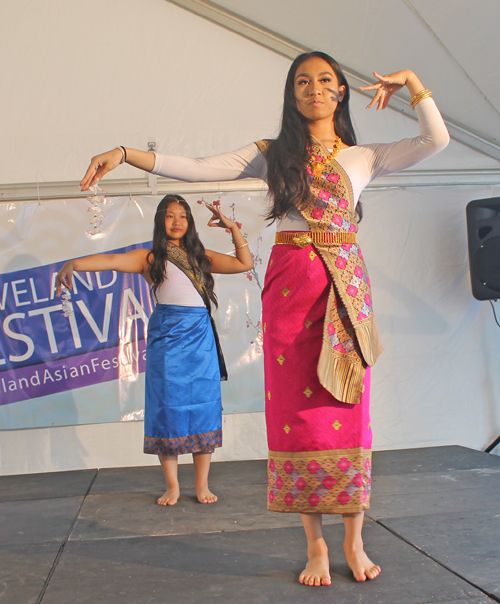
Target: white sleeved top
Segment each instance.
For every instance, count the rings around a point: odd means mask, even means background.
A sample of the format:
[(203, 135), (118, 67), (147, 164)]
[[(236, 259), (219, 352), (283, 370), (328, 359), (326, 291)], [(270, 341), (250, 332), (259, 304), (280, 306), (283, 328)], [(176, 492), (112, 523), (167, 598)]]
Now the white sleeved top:
[[(445, 148), (449, 141), (449, 135), (445, 124), (432, 98), (428, 97), (417, 104), (415, 109), (419, 120), (420, 132), (419, 136), (390, 143), (359, 145), (339, 150), (336, 160), (346, 172), (351, 182), (355, 205), (363, 189), (376, 178), (414, 166)], [(177, 156), (156, 154), (155, 164), (152, 173), (188, 182), (212, 182), (250, 178), (257, 178), (267, 181), (267, 161), (254, 142), (236, 151), (208, 157), (193, 159)], [(292, 211), (278, 222), (277, 230), (308, 230), (307, 224), (298, 211)]]

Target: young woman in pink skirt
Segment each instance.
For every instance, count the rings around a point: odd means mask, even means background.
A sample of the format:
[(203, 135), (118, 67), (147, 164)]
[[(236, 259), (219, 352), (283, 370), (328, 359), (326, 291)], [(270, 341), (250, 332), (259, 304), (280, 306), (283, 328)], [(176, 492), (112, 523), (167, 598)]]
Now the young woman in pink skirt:
[(186, 181), (219, 181), (251, 177), (266, 180), (272, 205), (268, 217), (277, 222), (276, 244), (271, 254), (262, 298), (263, 310), (266, 415), (269, 447), (268, 478), (268, 508), (277, 512), (300, 512), (307, 539), (307, 563), (299, 581), (309, 586), (331, 584), (328, 549), (322, 534), (322, 514), (342, 514), (345, 527), (344, 555), (357, 581), (377, 578), (381, 568), (369, 559), (363, 548), (362, 529), (365, 510), (369, 508), (371, 478), (370, 369), (382, 350), (373, 314), (370, 282), (357, 239), (360, 193), (373, 179), (417, 164), (446, 147), (450, 137), (431, 95), (412, 71), (405, 70), (384, 76), (375, 73), (376, 83), (361, 89), (376, 91), (370, 107), (385, 108), (392, 94), (406, 85), (419, 120), (420, 135), (393, 143), (357, 145), (349, 113), (349, 86), (337, 62), (322, 52), (300, 54), (290, 67), (285, 87), (282, 127), (277, 139), (252, 143), (235, 152), (205, 158), (193, 159), (118, 148), (93, 158), (81, 185), (86, 189), (123, 161), (159, 175)]

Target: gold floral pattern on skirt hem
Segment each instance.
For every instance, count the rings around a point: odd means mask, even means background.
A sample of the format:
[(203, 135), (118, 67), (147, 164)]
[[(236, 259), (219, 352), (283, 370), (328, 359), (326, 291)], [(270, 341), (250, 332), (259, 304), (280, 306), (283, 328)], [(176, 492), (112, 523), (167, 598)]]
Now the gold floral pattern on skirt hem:
[(269, 451), (268, 466), (268, 510), (278, 512), (321, 513), (357, 513), (370, 508), (371, 474), (371, 450), (359, 448), (326, 451), (284, 452)]

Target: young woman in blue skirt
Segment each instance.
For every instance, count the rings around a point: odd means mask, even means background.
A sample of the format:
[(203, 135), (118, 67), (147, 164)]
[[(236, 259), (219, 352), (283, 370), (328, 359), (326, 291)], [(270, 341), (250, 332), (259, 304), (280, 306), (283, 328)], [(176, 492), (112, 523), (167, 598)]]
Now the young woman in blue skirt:
[(184, 199), (177, 195), (166, 195), (158, 205), (154, 221), (153, 246), (151, 250), (138, 249), (122, 254), (98, 254), (66, 262), (57, 276), (57, 296), (63, 287), (71, 288), (73, 271), (115, 271), (141, 274), (150, 286), (156, 305), (149, 321), (147, 347), (144, 452), (159, 455), (166, 483), (166, 491), (158, 500), (158, 505), (176, 505), (180, 494), (177, 472), (178, 454), (192, 453), (195, 472), (195, 490), (199, 503), (214, 503), (218, 499), (208, 488), (208, 478), (211, 456), (215, 448), (222, 446), (222, 414), (220, 380), (227, 378), (214, 324), (210, 314), (211, 304), (217, 304), (212, 273), (230, 274), (244, 272), (253, 267), (253, 260), (247, 244), (236, 224), (222, 214), (218, 207), (208, 206), (213, 213), (208, 225), (231, 230), (235, 249), (235, 257), (205, 249), (197, 234), (190, 207)]

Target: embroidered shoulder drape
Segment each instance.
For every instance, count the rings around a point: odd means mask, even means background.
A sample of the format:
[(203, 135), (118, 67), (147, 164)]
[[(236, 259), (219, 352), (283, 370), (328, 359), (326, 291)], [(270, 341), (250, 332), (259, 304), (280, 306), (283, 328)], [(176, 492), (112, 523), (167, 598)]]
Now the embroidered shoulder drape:
[[(360, 247), (356, 242), (333, 245), (314, 243), (315, 247), (322, 258), (332, 278), (332, 284), (325, 313), (322, 348), (318, 365), (319, 382), (338, 400), (352, 404), (360, 403), (366, 366), (372, 366), (383, 350), (373, 314), (370, 282)], [(307, 222), (311, 232), (348, 233), (357, 233), (358, 227), (356, 220), (351, 184), (347, 175), (338, 162), (332, 160), (323, 166), (322, 175), (315, 177), (309, 165), (307, 169), (310, 194), (308, 205), (300, 212)], [(309, 153), (320, 163), (330, 154), (322, 143), (311, 137)], [(256, 143), (260, 151), (265, 155), (271, 141), (264, 140)]]

